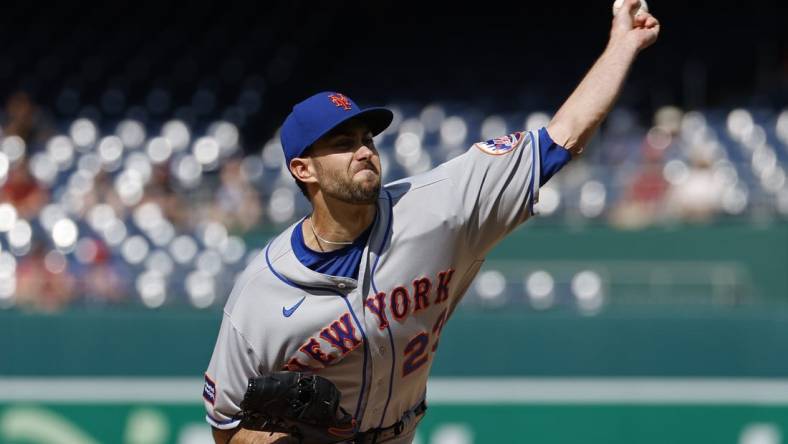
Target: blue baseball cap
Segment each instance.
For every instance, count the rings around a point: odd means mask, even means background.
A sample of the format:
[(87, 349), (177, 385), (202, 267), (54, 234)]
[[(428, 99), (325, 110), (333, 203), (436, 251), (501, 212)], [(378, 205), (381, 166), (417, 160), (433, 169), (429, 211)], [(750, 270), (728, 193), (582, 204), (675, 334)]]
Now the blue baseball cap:
[(287, 166), (293, 158), (300, 156), (311, 145), (324, 135), (339, 125), (353, 118), (360, 120), (366, 124), (373, 135), (379, 134), (389, 126), (393, 119), (393, 114), (390, 110), (381, 107), (362, 109), (348, 97), (338, 92), (320, 92), (295, 105), (283, 123), (280, 135), (282, 145), (286, 160)]

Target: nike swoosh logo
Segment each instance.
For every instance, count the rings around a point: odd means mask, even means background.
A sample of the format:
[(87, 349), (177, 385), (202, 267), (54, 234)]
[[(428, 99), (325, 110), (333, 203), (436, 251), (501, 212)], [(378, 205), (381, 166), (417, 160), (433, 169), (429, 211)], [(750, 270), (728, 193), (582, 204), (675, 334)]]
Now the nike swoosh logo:
[(305, 295), (302, 299), (289, 309), (285, 307), (282, 308), (282, 312), (284, 317), (290, 317), (298, 308), (304, 301), (305, 299)]

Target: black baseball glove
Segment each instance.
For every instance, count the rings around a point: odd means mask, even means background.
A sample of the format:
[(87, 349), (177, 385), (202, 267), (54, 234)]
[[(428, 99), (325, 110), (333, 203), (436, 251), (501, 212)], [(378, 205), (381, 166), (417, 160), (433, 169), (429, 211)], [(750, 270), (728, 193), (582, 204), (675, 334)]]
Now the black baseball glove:
[(241, 418), (241, 425), (244, 429), (283, 433), (287, 433), (299, 443), (308, 444), (336, 443), (353, 438), (356, 424), (351, 415), (340, 406), (341, 393), (331, 381), (320, 376), (301, 373), (284, 371), (249, 379), (248, 387), (241, 405), (241, 412), (236, 416)]

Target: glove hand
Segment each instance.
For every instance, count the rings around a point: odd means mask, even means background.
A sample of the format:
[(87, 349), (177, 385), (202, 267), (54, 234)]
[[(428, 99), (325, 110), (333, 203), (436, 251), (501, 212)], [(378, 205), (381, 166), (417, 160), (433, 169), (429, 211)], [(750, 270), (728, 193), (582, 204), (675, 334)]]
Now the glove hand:
[(286, 433), (300, 443), (334, 443), (351, 439), (355, 433), (356, 424), (351, 415), (339, 406), (341, 394), (332, 382), (323, 377), (294, 372), (277, 372), (258, 378), (250, 378), (246, 393), (241, 404), (241, 427), (252, 430)]

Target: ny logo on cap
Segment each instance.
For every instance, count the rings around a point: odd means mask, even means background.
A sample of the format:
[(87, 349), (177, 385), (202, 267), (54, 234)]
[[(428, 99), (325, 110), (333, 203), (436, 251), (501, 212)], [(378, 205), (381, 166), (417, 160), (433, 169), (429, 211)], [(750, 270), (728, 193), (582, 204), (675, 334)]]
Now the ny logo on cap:
[(352, 106), (350, 101), (347, 97), (340, 93), (329, 95), (329, 99), (333, 102), (335, 106), (343, 108), (345, 110), (350, 110)]

